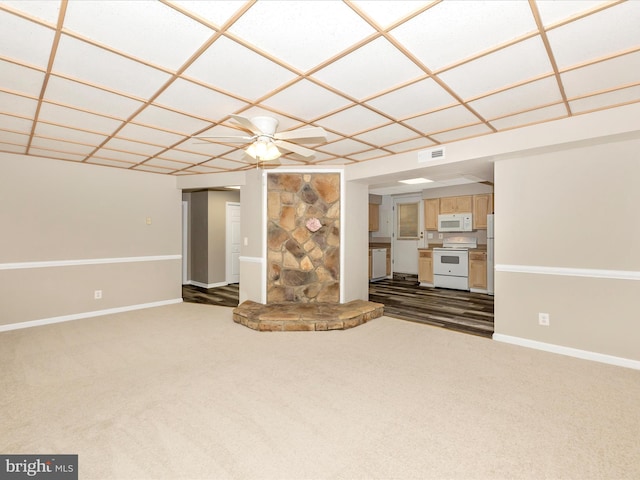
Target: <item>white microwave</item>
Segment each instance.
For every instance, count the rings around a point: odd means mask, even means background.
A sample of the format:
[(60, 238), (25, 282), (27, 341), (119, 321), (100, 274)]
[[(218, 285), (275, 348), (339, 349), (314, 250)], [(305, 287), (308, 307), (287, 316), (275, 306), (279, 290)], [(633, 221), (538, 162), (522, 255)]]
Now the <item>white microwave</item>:
[(460, 213), (458, 214), (442, 214), (438, 215), (438, 232), (465, 232), (472, 231), (473, 226), (471, 213)]

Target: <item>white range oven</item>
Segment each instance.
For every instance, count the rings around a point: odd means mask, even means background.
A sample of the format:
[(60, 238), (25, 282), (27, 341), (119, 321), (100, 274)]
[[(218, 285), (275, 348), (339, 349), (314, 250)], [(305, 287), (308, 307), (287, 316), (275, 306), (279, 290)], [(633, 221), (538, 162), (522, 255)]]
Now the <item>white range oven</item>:
[(439, 247), (433, 248), (433, 269), (434, 287), (446, 288), (464, 290), (469, 290), (469, 249), (473, 248), (477, 248), (477, 239), (473, 237), (451, 237), (443, 241), (443, 247)]

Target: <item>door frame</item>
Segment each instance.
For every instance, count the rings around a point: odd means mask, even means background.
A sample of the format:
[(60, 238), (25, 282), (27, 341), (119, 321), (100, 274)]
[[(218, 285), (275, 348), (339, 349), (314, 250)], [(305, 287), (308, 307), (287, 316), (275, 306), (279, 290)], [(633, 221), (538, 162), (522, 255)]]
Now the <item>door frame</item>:
[(232, 249), (232, 240), (231, 217), (229, 213), (231, 208), (236, 208), (240, 211), (241, 204), (238, 202), (227, 202), (225, 204), (225, 280), (227, 284), (236, 283), (240, 282), (232, 278), (233, 266), (230, 260)]

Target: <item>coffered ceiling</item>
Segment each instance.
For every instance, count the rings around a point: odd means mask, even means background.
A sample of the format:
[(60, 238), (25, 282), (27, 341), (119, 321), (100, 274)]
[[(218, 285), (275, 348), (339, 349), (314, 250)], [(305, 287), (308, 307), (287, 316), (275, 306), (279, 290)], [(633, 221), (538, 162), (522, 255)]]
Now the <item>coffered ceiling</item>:
[(192, 136), (245, 134), (228, 115), (277, 117), (280, 131), (310, 126), (322, 126), (328, 133), (327, 143), (304, 146), (316, 151), (311, 161), (283, 151), (281, 165), (343, 165), (389, 158), (398, 153), (423, 150), (438, 145), (640, 101), (640, 1), (458, 0), (432, 1), (277, 1), (160, 1), (0, 0), (0, 151), (173, 175), (186, 175), (242, 170), (254, 167), (241, 144), (204, 142)]

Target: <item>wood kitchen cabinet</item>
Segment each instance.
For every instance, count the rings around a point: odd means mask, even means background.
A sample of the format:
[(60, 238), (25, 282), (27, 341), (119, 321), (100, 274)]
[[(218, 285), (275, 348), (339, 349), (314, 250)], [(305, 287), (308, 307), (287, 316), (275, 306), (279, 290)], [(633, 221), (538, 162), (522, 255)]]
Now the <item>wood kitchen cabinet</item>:
[(469, 289), (486, 290), (487, 288), (487, 253), (482, 251), (469, 251)]
[(473, 228), (474, 230), (487, 228), (487, 215), (493, 212), (493, 194), (487, 193), (489, 194), (481, 194), (473, 195)]
[(440, 214), (465, 213), (471, 213), (473, 206), (473, 195), (465, 195), (467, 196), (444, 197), (440, 198), (439, 211)]
[(424, 199), (424, 230), (438, 230), (438, 216), (440, 212), (440, 198), (436, 198), (432, 199)]
[(376, 204), (369, 203), (369, 226), (368, 231), (378, 231), (379, 229), (380, 205)]
[(420, 249), (418, 252), (419, 257), (418, 262), (418, 279), (421, 285), (424, 284), (433, 284), (433, 254), (432, 250), (426, 250)]

